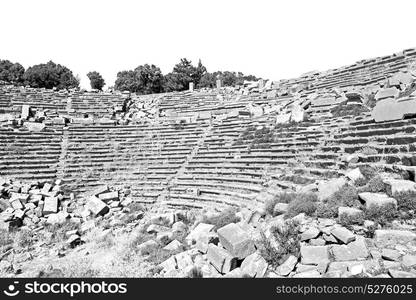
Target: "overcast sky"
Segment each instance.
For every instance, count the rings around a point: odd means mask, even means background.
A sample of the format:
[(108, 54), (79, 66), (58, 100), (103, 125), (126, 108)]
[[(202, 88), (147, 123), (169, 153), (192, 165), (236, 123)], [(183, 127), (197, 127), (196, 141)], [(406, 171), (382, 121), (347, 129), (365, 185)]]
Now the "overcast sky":
[(273, 0), (208, 0), (204, 1), (194, 0), (74, 0), (68, 1), (46, 0), (0, 0), (0, 58), (22, 63), (24, 67), (53, 60), (70, 68), (75, 74), (80, 76), (83, 88), (90, 86), (85, 73), (94, 70), (100, 72), (108, 85), (113, 85), (118, 71), (134, 68), (141, 64), (152, 63), (160, 67), (164, 73), (169, 73), (182, 56), (196, 62), (200, 58), (209, 71), (224, 70), (237, 71), (275, 80), (295, 77), (312, 70), (324, 70), (350, 64), (362, 59), (390, 54), (409, 48), (416, 47), (415, 19), (416, 1), (412, 0), (347, 0), (290, 0), (285, 1)]

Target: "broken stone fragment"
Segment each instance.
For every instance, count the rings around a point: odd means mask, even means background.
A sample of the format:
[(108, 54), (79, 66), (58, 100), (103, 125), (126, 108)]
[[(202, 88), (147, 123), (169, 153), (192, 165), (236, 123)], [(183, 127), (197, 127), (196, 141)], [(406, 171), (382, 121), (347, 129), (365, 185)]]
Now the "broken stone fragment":
[(394, 246), (401, 244), (405, 245), (409, 243), (416, 245), (416, 233), (406, 230), (398, 230), (388, 229), (382, 230), (380, 229), (375, 231), (374, 238), (375, 243), (377, 247), (381, 248), (385, 247)]
[(311, 227), (309, 228), (301, 234), (301, 241), (305, 241), (316, 238), (320, 233), (320, 230), (318, 228), (314, 227)]
[(389, 197), (385, 194), (379, 193), (375, 193), (365, 192), (359, 194), (359, 198), (363, 201), (364, 201), (367, 209), (371, 208), (372, 206), (383, 207), (390, 205), (392, 205), (397, 208), (397, 200), (393, 198)]
[(311, 265), (317, 265), (320, 263), (324, 262), (328, 262), (329, 260), (328, 246), (307, 246), (303, 245), (305, 246), (301, 246), (300, 250), (301, 256), (301, 260), (302, 264)]
[(400, 252), (398, 251), (397, 250), (384, 248), (381, 253), (383, 259), (389, 260), (392, 261), (399, 261), (401, 256)]
[(389, 194), (393, 196), (393, 197), (400, 193), (412, 192), (416, 193), (416, 182), (413, 182), (408, 180), (388, 179), (390, 180), (385, 180), (384, 183), (386, 184)]
[(104, 202), (106, 202), (106, 203), (113, 200), (114, 201), (119, 199), (119, 196), (118, 191), (114, 191), (114, 192), (103, 193), (99, 194), (98, 198)]
[(199, 223), (189, 234), (186, 238), (186, 240), (191, 242), (195, 242), (202, 236), (208, 235), (208, 233), (212, 231), (215, 226), (211, 224), (201, 223)]
[(241, 265), (241, 271), (245, 274), (249, 275), (251, 277), (262, 278), (266, 272), (268, 267), (268, 264), (264, 258), (256, 252), (255, 252), (244, 259)]
[(290, 255), (283, 264), (278, 267), (276, 271), (278, 275), (285, 276), (289, 275), (293, 270), (295, 267), (298, 261), (298, 258), (292, 255)]
[(207, 257), (208, 261), (212, 264), (219, 273), (227, 273), (236, 268), (237, 264), (237, 259), (224, 249), (217, 246), (213, 244), (209, 244), (207, 253)]
[(157, 242), (153, 240), (149, 240), (137, 246), (137, 248), (138, 252), (142, 255), (146, 255), (150, 254), (158, 248), (159, 246)]
[(355, 236), (351, 231), (344, 227), (335, 227), (335, 228), (331, 230), (331, 234), (339, 240), (343, 242), (345, 244), (347, 244), (355, 240), (356, 237)]
[(44, 201), (43, 210), (42, 209), (43, 216), (48, 216), (46, 215), (57, 213), (58, 211), (58, 199), (55, 197), (46, 197)]
[(87, 206), (86, 206), (89, 211), (91, 211), (94, 216), (104, 215), (109, 212), (109, 207), (102, 201), (98, 198), (94, 196), (93, 196), (88, 199)]
[(164, 247), (163, 249), (169, 251), (175, 251), (182, 250), (184, 246), (183, 245), (183, 244), (179, 242), (179, 241), (175, 239), (176, 240), (174, 240)]
[(254, 242), (250, 237), (245, 231), (241, 229), (241, 227), (234, 223), (231, 223), (217, 230), (217, 235), (218, 233), (219, 240), (223, 247), (229, 251), (231, 255), (239, 259), (243, 259), (249, 255), (255, 252)]

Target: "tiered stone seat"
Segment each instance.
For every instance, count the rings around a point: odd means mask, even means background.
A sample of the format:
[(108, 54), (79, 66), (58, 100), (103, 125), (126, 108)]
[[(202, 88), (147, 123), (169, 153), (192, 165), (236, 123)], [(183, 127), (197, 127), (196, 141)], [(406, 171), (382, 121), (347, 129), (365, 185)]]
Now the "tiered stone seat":
[(43, 132), (30, 132), (24, 129), (15, 130), (8, 128), (0, 128), (0, 176), (7, 176), (24, 180), (33, 180), (56, 179), (57, 171), (57, 166), (59, 162), (61, 151), (62, 127), (55, 126), (46, 128)]

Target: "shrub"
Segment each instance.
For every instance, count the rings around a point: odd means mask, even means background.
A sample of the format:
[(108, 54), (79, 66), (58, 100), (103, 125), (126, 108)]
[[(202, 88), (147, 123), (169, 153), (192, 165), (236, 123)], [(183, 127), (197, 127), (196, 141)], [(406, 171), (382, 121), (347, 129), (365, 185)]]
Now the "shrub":
[(393, 204), (389, 204), (384, 206), (372, 205), (369, 208), (365, 209), (365, 218), (373, 221), (383, 226), (389, 223), (395, 219), (397, 218), (397, 212), (396, 208)]
[(34, 236), (32, 231), (28, 230), (21, 230), (19, 231), (18, 231), (15, 237), (15, 240), (18, 246), (21, 247), (30, 247), (34, 242)]
[(216, 230), (222, 227), (231, 223), (236, 223), (240, 221), (240, 218), (236, 216), (237, 209), (233, 208), (228, 208), (219, 214), (212, 216), (208, 217), (206, 216), (205, 215), (202, 222), (205, 223), (215, 225), (214, 230)]
[[(278, 227), (273, 227), (270, 229), (271, 235), (270, 239), (266, 238), (265, 234), (261, 231), (260, 247), (259, 245), (261, 255), (268, 263), (274, 267), (277, 267), (283, 263), (286, 258), (290, 255), (298, 256), (300, 247), (300, 238), (298, 234), (298, 227), (296, 223), (292, 221), (287, 221), (285, 225), (282, 228)], [(276, 242), (278, 247), (276, 247), (272, 244), (271, 239), (274, 239)]]
[(397, 201), (398, 205), (398, 210), (403, 214), (402, 217), (407, 219), (408, 218), (414, 218), (416, 210), (416, 192), (403, 192), (395, 195), (394, 197)]
[(46, 231), (51, 233), (50, 240), (50, 242), (61, 242), (67, 239), (66, 234), (66, 232), (73, 230), (79, 229), (79, 224), (74, 223), (69, 221), (66, 221), (66, 222), (62, 224), (46, 225), (45, 228)]
[(7, 230), (1, 229), (0, 232), (0, 247), (4, 247), (13, 243), (13, 239), (9, 232)]
[(198, 267), (195, 266), (188, 272), (187, 277), (188, 278), (203, 278), (203, 274), (201, 269)]
[(348, 227), (351, 225), (363, 225), (364, 221), (364, 213), (360, 214), (352, 215), (347, 214), (343, 214), (339, 216), (339, 223), (344, 226), (347, 227)]
[(350, 104), (344, 105), (346, 104), (341, 104), (332, 109), (331, 108), (331, 112), (334, 117), (353, 116), (357, 116), (362, 115), (363, 111), (364, 112), (370, 111), (365, 106), (358, 104)]
[(146, 260), (147, 261), (156, 265), (158, 265), (160, 264), (172, 256), (173, 256), (183, 251), (181, 250), (179, 250), (171, 251), (163, 249), (161, 245), (160, 244), (157, 248), (150, 252)]
[(277, 203), (289, 203), (293, 201), (296, 197), (296, 194), (294, 193), (289, 193), (285, 192), (275, 196), (274, 198), (269, 200), (265, 202), (265, 209), (266, 213), (272, 216), (274, 216), (274, 208)]
[(312, 216), (315, 212), (317, 208), (317, 203), (318, 199), (316, 194), (312, 193), (306, 193), (302, 194), (298, 194), (295, 199), (291, 202), (289, 203), (288, 207), (288, 211), (287, 216), (291, 217), (295, 216), (301, 213), (305, 213), (307, 215)]
[(320, 218), (336, 218), (338, 213), (338, 206), (332, 203), (325, 202), (321, 202), (317, 204), (316, 216)]
[(382, 178), (380, 176), (376, 176), (369, 179), (369, 180), (366, 184), (360, 187), (359, 190), (361, 192), (370, 192), (375, 193), (382, 192), (386, 192), (386, 188)]

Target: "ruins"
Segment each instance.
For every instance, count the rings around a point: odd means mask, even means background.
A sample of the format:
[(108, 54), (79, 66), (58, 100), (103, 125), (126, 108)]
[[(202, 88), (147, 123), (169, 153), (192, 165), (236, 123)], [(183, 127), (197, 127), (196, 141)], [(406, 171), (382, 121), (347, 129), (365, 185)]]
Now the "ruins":
[[(204, 277), (348, 277), (352, 276), (387, 277), (416, 277), (416, 173), (416, 49), (408, 49), (393, 55), (363, 60), (351, 65), (323, 72), (308, 72), (298, 78), (274, 81), (245, 82), (242, 86), (226, 87), (218, 80), (214, 89), (196, 89), (191, 82), (188, 91), (147, 95), (138, 95), (125, 92), (102, 92), (62, 91), (0, 85), (0, 228), (6, 232), (30, 230), (39, 235), (48, 227), (70, 222), (79, 227), (66, 231), (63, 246), (37, 237), (34, 250), (25, 251), (0, 244), (0, 274), (7, 276), (39, 276), (39, 271), (68, 277), (57, 261), (92, 251), (88, 246), (88, 232), (108, 236), (124, 237), (138, 231), (152, 237), (134, 247), (143, 258), (162, 245), (164, 250), (172, 252), (151, 271), (147, 264), (142, 273), (129, 273), (137, 276), (184, 277), (197, 267)], [(282, 194), (315, 194), (317, 208), (346, 187), (356, 189), (355, 203), (336, 206), (335, 217), (303, 212), (291, 216), (291, 202), (279, 201)], [(273, 228), (286, 227), (289, 219), (298, 225), (299, 253), (286, 253), (275, 266), (260, 251), (259, 241), (263, 235), (273, 241)], [(375, 207), (391, 209), (403, 216), (402, 209), (406, 208), (406, 217), (384, 222), (372, 220), (367, 213)], [(217, 227), (207, 221), (231, 209), (239, 219)], [(364, 189), (375, 176), (380, 177), (381, 190)], [(277, 199), (270, 216), (263, 208)], [(53, 263), (43, 265), (45, 256), (54, 257)], [(403, 192), (410, 197), (405, 207)], [(345, 218), (364, 221), (345, 223)], [(105, 275), (122, 276), (106, 270)], [(177, 237), (180, 232), (187, 238), (181, 240)]]

